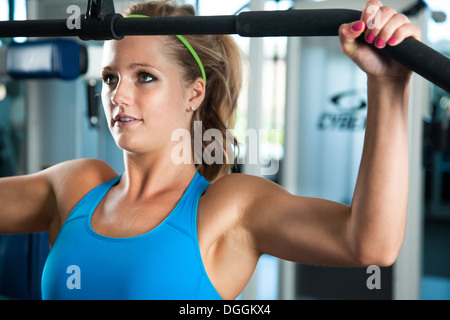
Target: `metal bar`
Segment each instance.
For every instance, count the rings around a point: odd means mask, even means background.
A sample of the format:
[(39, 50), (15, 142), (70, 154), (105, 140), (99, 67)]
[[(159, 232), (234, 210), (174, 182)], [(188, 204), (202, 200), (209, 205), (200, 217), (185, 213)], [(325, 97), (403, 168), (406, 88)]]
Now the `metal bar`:
[(237, 16), (190, 16), (186, 17), (165, 17), (145, 18), (127, 19), (123, 18), (119, 19), (115, 22), (114, 30), (119, 36), (132, 35), (172, 35), (179, 34), (186, 35), (217, 34), (237, 34), (237, 29), (236, 24)]
[[(66, 20), (45, 20), (0, 22), (0, 37), (58, 37), (75, 36), (85, 40), (95, 40), (120, 39), (124, 36), (137, 35), (206, 34), (238, 34), (245, 37), (289, 36), (336, 36), (341, 24), (350, 22), (360, 19), (361, 11), (341, 9), (322, 9), (318, 10), (257, 11), (253, 12), (244, 12), (236, 16), (215, 16), (205, 17), (201, 16), (181, 17), (124, 19), (120, 14), (110, 14), (101, 19), (81, 18), (81, 28), (70, 30), (67, 26)], [(394, 48), (389, 46), (382, 50), (396, 60), (448, 92), (450, 92), (450, 59), (417, 40), (410, 38)]]

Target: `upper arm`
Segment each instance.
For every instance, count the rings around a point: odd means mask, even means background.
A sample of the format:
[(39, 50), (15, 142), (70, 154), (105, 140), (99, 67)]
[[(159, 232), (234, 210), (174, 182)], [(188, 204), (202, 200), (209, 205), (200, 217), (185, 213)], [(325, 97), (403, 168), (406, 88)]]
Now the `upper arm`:
[(54, 215), (56, 207), (56, 201), (54, 191), (50, 181), (46, 175), (41, 172), (39, 173), (25, 176), (11, 177), (0, 179), (0, 233), (27, 233), (47, 231), (50, 219)]
[(301, 197), (292, 195), (278, 185), (264, 179), (251, 178), (244, 189), (251, 190), (245, 212), (243, 222), (245, 226), (253, 236), (255, 248), (261, 254), (268, 254), (283, 259), (300, 263), (327, 265), (354, 266), (359, 264), (353, 253), (349, 235), (350, 207), (342, 204), (320, 199)]
[(105, 163), (98, 160), (75, 160), (58, 164), (35, 174), (0, 179), (0, 233), (29, 233), (50, 231), (51, 228), (56, 234), (70, 212), (82, 197), (94, 187), (118, 175)]

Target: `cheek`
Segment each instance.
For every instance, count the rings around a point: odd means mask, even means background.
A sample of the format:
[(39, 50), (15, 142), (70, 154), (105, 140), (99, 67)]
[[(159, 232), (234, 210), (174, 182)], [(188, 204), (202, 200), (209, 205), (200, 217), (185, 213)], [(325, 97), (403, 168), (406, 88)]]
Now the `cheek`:
[(142, 95), (138, 103), (146, 110), (148, 117), (154, 125), (163, 126), (167, 128), (171, 128), (177, 126), (179, 127), (183, 122), (187, 113), (185, 103), (181, 97), (175, 96), (171, 90), (166, 92), (161, 92), (157, 94)]
[(111, 95), (109, 90), (108, 90), (103, 87), (102, 89), (101, 96), (102, 105), (105, 113), (106, 114), (108, 115), (111, 112), (109, 107), (111, 99)]

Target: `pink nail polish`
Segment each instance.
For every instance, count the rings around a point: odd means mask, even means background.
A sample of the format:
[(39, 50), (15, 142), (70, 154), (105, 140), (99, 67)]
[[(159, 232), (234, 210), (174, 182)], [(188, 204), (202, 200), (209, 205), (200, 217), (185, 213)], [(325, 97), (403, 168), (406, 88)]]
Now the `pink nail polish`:
[(389, 45), (394, 45), (396, 43), (397, 39), (398, 38), (392, 37), (388, 42)]
[(361, 31), (363, 27), (363, 23), (364, 22), (360, 21), (355, 23), (352, 25), (352, 30), (358, 32), (356, 31)]
[(374, 40), (375, 38), (376, 37), (371, 34), (369, 34), (366, 38), (366, 40), (370, 43), (372, 43)]
[(382, 39), (378, 39), (376, 42), (376, 46), (379, 47), (383, 47), (385, 43)]

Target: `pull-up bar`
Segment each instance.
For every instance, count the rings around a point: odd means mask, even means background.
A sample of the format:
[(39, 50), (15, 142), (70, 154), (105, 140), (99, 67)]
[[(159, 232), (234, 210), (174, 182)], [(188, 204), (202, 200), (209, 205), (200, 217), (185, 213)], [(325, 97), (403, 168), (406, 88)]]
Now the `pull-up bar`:
[[(172, 35), (181, 34), (185, 35), (220, 34), (235, 34), (245, 37), (259, 37), (296, 36), (300, 37), (315, 36), (337, 36), (340, 25), (358, 20), (362, 16), (362, 11), (341, 9), (266, 11), (244, 12), (234, 16), (210, 16), (164, 17), (127, 19), (121, 15), (114, 12), (112, 1), (105, 1), (102, 8), (102, 0), (89, 0), (87, 14), (81, 17), (80, 28), (68, 29), (66, 20), (40, 20), (0, 22), (0, 37), (78, 37), (84, 40), (107, 40), (114, 39), (119, 40), (126, 36), (149, 35)], [(413, 38), (408, 38), (399, 45), (394, 47), (387, 46), (382, 51), (421, 76), (450, 93), (450, 59), (421, 42)]]

